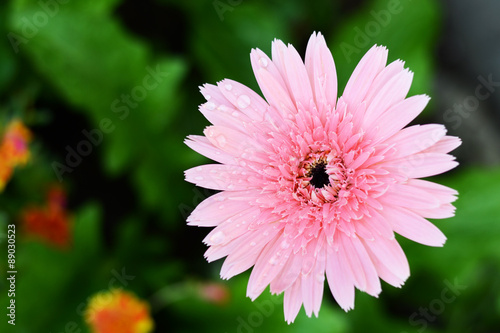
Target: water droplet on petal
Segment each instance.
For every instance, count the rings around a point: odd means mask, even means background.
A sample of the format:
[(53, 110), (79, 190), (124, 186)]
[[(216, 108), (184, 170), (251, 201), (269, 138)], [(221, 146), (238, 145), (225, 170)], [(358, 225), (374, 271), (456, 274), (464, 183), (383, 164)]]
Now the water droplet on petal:
[(255, 246), (256, 244), (256, 242), (252, 242), (251, 241), (250, 246)]
[(223, 232), (219, 231), (218, 231), (210, 237), (210, 243), (213, 245), (218, 245), (225, 241), (225, 236)]
[(240, 95), (237, 99), (237, 104), (239, 108), (243, 109), (249, 106), (251, 102), (250, 98), (246, 95)]
[(315, 277), (317, 281), (321, 283), (324, 282), (325, 278), (325, 277), (324, 273), (320, 273), (315, 276)]
[(221, 134), (217, 136), (215, 140), (216, 140), (216, 141), (220, 147), (224, 147), (226, 145), (227, 141), (224, 135)]
[(259, 65), (264, 68), (268, 66), (268, 60), (266, 58), (262, 57), (259, 60)]
[(245, 166), (247, 165), (245, 161), (241, 161), (239, 162), (240, 166), (246, 167)]
[(205, 104), (205, 108), (209, 110), (213, 110), (217, 107), (216, 106), (213, 102), (209, 102)]
[(290, 246), (289, 242), (287, 242), (286, 240), (281, 243), (281, 247), (282, 249), (286, 249)]
[(219, 209), (223, 209), (225, 207), (222, 203), (219, 207)]
[(229, 91), (233, 90), (232, 89), (232, 85), (230, 83), (226, 83), (228, 84), (225, 84), (225, 89)]
[(276, 265), (278, 262), (275, 256), (274, 256), (269, 260), (269, 264), (274, 265)]
[(194, 180), (196, 180), (200, 181), (204, 179), (202, 176), (198, 176), (194, 178), (196, 179)]
[(266, 236), (270, 235), (268, 234), (270, 233), (266, 230), (267, 231), (264, 231), (263, 235)]
[(239, 116), (239, 112), (235, 111), (232, 113), (232, 116), (237, 117)]

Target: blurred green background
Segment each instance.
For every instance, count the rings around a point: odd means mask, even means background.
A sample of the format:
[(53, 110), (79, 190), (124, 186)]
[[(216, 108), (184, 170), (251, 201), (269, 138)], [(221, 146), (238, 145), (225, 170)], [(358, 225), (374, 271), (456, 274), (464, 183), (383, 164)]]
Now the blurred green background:
[[(474, 96), (481, 77), (496, 82), (500, 65), (487, 59), (498, 59), (498, 19), (476, 13), (498, 13), (498, 2), (480, 1), (468, 6), (464, 1), (401, 0), (333, 1), (223, 0), (217, 1), (123, 0), (8, 0), (0, 3), (0, 120), (19, 116), (34, 133), (31, 163), (17, 171), (0, 198), (0, 306), (0, 332), (88, 332), (81, 313), (90, 296), (113, 285), (123, 287), (150, 302), (157, 332), (500, 332), (500, 201), (499, 94), (494, 83), (490, 95), (470, 111), (470, 96)], [(461, 136), (465, 143), (454, 153), (462, 164), (454, 172), (432, 179), (459, 190), (456, 218), (434, 221), (449, 239), (443, 248), (431, 248), (399, 238), (410, 262), (411, 276), (401, 290), (385, 284), (378, 300), (357, 291), (355, 309), (347, 314), (339, 308), (326, 287), (319, 318), (307, 318), (302, 309), (295, 323), (288, 326), (283, 319), (282, 298), (265, 292), (253, 303), (245, 297), (248, 272), (227, 281), (221, 281), (218, 274), (222, 260), (209, 265), (203, 258), (205, 247), (201, 242), (209, 229), (186, 227), (185, 218), (196, 205), (213, 192), (184, 183), (183, 170), (209, 161), (184, 146), (183, 139), (190, 134), (200, 134), (208, 123), (196, 109), (204, 100), (197, 87), (229, 77), (259, 91), (251, 69), (248, 52), (256, 46), (268, 54), (274, 37), (294, 45), (303, 56), (308, 38), (313, 31), (322, 31), (335, 58), (341, 88), (360, 58), (374, 43), (388, 46), (390, 60), (403, 59), (416, 76), (410, 94), (427, 93), (433, 100), (417, 121), (444, 123), (452, 134)], [(7, 325), (6, 238), (7, 224), (17, 223), (24, 207), (43, 203), (47, 185), (59, 182), (68, 192), (68, 209), (74, 217), (71, 246), (65, 250), (25, 237), (18, 227), (17, 242), (16, 326)], [(66, 170), (68, 149), (76, 149), (86, 137), (84, 133), (104, 129), (89, 153)], [(217, 301), (200, 292), (209, 283), (219, 283), (229, 298)], [(453, 108), (469, 102), (462, 114)], [(482, 43), (482, 52), (471, 50), (476, 45), (467, 43)]]

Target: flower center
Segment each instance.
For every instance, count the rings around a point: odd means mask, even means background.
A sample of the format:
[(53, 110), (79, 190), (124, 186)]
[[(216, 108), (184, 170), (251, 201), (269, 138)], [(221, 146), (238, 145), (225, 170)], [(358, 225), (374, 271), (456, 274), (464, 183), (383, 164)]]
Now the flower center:
[(326, 171), (326, 161), (322, 160), (318, 160), (318, 161), (312, 164), (310, 170), (307, 174), (308, 177), (311, 177), (310, 184), (315, 187), (315, 188), (320, 189), (324, 187), (330, 183), (329, 178), (329, 176)]
[(328, 151), (317, 151), (309, 153), (299, 164), (293, 182), (293, 197), (297, 200), (315, 205), (322, 205), (323, 203), (336, 201), (338, 197), (339, 191), (347, 186), (346, 181), (346, 174), (343, 162), (334, 152)]

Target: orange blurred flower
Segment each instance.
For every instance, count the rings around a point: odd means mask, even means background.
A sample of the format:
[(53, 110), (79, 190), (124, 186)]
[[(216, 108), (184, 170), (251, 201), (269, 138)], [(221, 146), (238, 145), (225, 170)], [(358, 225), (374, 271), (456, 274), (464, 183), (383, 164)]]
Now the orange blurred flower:
[(25, 165), (28, 161), (30, 157), (30, 153), (28, 148), (28, 144), (31, 140), (32, 136), (31, 132), (27, 129), (21, 121), (17, 120), (14, 120), (10, 122), (5, 130), (0, 146), (0, 191), (2, 191), (12, 175), (14, 168), (21, 165)]
[(89, 326), (92, 333), (148, 333), (153, 331), (154, 324), (149, 312), (149, 305), (144, 301), (139, 300), (131, 293), (118, 289), (98, 293), (92, 297), (87, 306), (85, 316), (85, 320)]
[(27, 207), (22, 214), (22, 221), (25, 234), (41, 239), (60, 248), (67, 248), (71, 240), (71, 219), (65, 208), (66, 195), (63, 189), (57, 186), (52, 186), (47, 193), (47, 203), (42, 207)]

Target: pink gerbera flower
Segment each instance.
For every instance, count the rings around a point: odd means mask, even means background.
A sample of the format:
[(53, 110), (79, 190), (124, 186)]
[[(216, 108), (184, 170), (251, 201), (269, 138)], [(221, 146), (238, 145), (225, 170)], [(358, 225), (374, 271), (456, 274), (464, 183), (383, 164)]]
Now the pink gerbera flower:
[(355, 287), (376, 297), (382, 290), (379, 278), (399, 288), (410, 275), (406, 257), (394, 236), (394, 232), (417, 242), (431, 246), (442, 246), (446, 239), (442, 232), (424, 218), (446, 218), (454, 215), (455, 190), (419, 178), (439, 174), (453, 168), (458, 164), (448, 153), (461, 144), (458, 138), (445, 135), (445, 126), (434, 124), (405, 127), (424, 109), (430, 97), (422, 95), (406, 98), (413, 76), (399, 60), (386, 65), (388, 49), (378, 46), (372, 47), (360, 61), (345, 88), (343, 95), (337, 99), (337, 81), (334, 61), (322, 35), (312, 34), (308, 43), (304, 63), (295, 49), (276, 39), (272, 46), (272, 60), (257, 48), (251, 51), (251, 61), (254, 72), (265, 99), (240, 83), (226, 79), (215, 85), (204, 85), (200, 90), (208, 101), (200, 106), (200, 111), (213, 125), (206, 128), (203, 136), (189, 136), (185, 143), (192, 149), (219, 163), (200, 166), (185, 171), (186, 180), (202, 187), (223, 191), (204, 200), (188, 218), (188, 224), (214, 228), (203, 241), (210, 246), (206, 254), (208, 262), (227, 256), (220, 274), (226, 279), (253, 267), (246, 294), (254, 301), (269, 284), (271, 293), (284, 293), (284, 310), (286, 322), (293, 322), (303, 303), (307, 316), (318, 315), (323, 293), (325, 274), (332, 293), (339, 305), (346, 311), (353, 308)]

